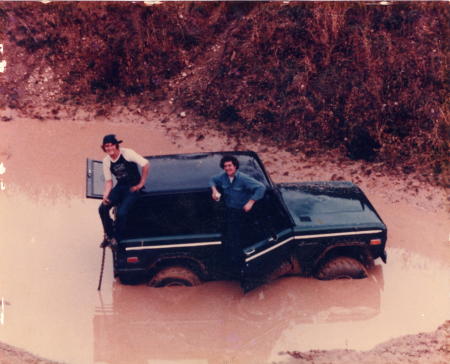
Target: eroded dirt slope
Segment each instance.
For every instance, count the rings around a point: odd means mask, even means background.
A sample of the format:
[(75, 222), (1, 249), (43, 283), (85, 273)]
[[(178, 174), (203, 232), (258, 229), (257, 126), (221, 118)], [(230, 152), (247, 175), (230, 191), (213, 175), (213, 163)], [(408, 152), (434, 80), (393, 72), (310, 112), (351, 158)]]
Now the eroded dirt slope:
[[(385, 166), (433, 183), (447, 184), (449, 125), (448, 121), (446, 63), (449, 9), (446, 2), (410, 2), (384, 6), (367, 3), (261, 3), (249, 2), (167, 3), (149, 7), (141, 3), (52, 3), (2, 2), (0, 6), (0, 36), (4, 46), (4, 57), (8, 64), (0, 85), (3, 96), (0, 105), (19, 109), (26, 114), (41, 118), (60, 115), (68, 105), (77, 108), (92, 105), (99, 116), (111, 114), (111, 103), (138, 104), (141, 111), (149, 110), (155, 100), (169, 100), (176, 108), (192, 111), (192, 120), (205, 117), (210, 128), (223, 128), (235, 133), (261, 137), (268, 143), (304, 150), (311, 154), (331, 150), (354, 159), (382, 162)], [(34, 106), (44, 106), (47, 111), (36, 113)]]

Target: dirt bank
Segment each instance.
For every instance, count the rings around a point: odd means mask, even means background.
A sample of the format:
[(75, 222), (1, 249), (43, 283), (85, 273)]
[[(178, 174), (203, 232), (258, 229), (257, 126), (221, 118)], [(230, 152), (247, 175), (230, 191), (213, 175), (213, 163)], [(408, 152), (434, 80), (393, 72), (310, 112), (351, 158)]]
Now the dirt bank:
[(378, 345), (373, 349), (369, 351), (359, 352), (351, 350), (342, 350), (320, 351), (314, 350), (306, 352), (293, 352), (283, 353), (283, 355), (288, 355), (292, 359), (282, 362), (285, 364), (304, 364), (308, 363), (321, 364), (333, 363), (334, 364), (348, 364), (352, 363), (367, 364), (429, 364), (444, 364), (449, 362), (450, 358), (450, 321), (447, 321), (434, 332), (401, 337)]
[(0, 106), (20, 109), (28, 115), (42, 118), (63, 117), (60, 110), (66, 105), (93, 105), (98, 116), (111, 114), (111, 105), (138, 102), (140, 110), (147, 110), (155, 100), (169, 100), (180, 109), (191, 111), (198, 118), (206, 117), (209, 129), (226, 128), (231, 132), (263, 138), (267, 144), (301, 149), (315, 155), (329, 151), (358, 160), (373, 160), (391, 169), (434, 183), (448, 184), (447, 138), (449, 130), (446, 84), (446, 39), (449, 10), (447, 2), (400, 2), (386, 6), (360, 2), (202, 2), (165, 3), (149, 7), (142, 3), (74, 2), (29, 3), (23, 2), (1, 2), (0, 7), (0, 39), (3, 45), (2, 61), (7, 63), (2, 76)]
[(52, 361), (38, 357), (24, 350), (8, 345), (0, 343), (0, 364), (58, 364), (58, 362)]

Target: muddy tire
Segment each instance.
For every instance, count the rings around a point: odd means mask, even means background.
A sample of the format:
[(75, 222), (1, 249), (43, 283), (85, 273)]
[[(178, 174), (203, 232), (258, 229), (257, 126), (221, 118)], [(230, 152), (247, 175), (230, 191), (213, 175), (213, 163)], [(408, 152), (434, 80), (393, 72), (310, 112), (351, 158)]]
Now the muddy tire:
[(362, 263), (356, 259), (350, 257), (340, 256), (332, 258), (324, 263), (318, 270), (315, 276), (321, 280), (344, 279), (360, 279), (368, 277), (368, 272)]
[(198, 275), (188, 268), (183, 267), (179, 266), (173, 266), (164, 268), (159, 271), (149, 280), (148, 285), (152, 287), (158, 287), (181, 286), (196, 286), (201, 284), (202, 282)]
[(269, 274), (266, 277), (267, 281), (272, 281), (278, 278), (288, 275), (296, 274), (300, 273), (300, 264), (297, 258), (294, 257), (290, 257), (290, 259), (284, 261), (276, 268)]

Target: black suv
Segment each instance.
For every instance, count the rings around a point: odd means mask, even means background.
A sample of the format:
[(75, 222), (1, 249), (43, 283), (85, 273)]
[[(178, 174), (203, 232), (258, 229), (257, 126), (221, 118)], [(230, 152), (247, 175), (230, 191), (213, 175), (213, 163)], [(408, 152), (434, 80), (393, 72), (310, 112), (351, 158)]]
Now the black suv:
[[(325, 182), (273, 183), (256, 153), (249, 151), (167, 155), (146, 157), (151, 163), (150, 175), (139, 199), (131, 211), (124, 237), (113, 250), (114, 274), (124, 283), (133, 283), (145, 280), (152, 286), (185, 285), (197, 285), (204, 281), (230, 279), (229, 258), (224, 256), (222, 243), (223, 203), (213, 201), (208, 183), (211, 176), (221, 172), (219, 161), (225, 155), (234, 155), (239, 161), (241, 170), (264, 184), (267, 188), (264, 198), (256, 203), (247, 219), (242, 248), (243, 262), (242, 267), (233, 267), (233, 271), (240, 271), (241, 283), (245, 291), (282, 275), (295, 274), (306, 276), (312, 275), (320, 279), (353, 278), (365, 278), (375, 259), (380, 258), (386, 263), (385, 247), (387, 236), (387, 228), (374, 208), (360, 189), (350, 182), (333, 181)], [(101, 161), (87, 160), (87, 197), (101, 199), (104, 181)]]

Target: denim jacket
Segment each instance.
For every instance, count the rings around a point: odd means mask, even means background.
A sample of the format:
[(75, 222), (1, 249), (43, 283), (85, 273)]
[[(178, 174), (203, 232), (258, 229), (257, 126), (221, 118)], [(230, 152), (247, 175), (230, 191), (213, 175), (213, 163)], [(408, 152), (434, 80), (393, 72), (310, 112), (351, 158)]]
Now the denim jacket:
[(259, 200), (263, 198), (266, 188), (262, 183), (242, 172), (237, 171), (234, 178), (233, 182), (231, 183), (226, 173), (224, 172), (218, 175), (212, 177), (209, 183), (211, 187), (215, 186), (222, 193), (224, 200), (226, 206), (231, 208), (242, 209), (245, 204), (250, 200)]

